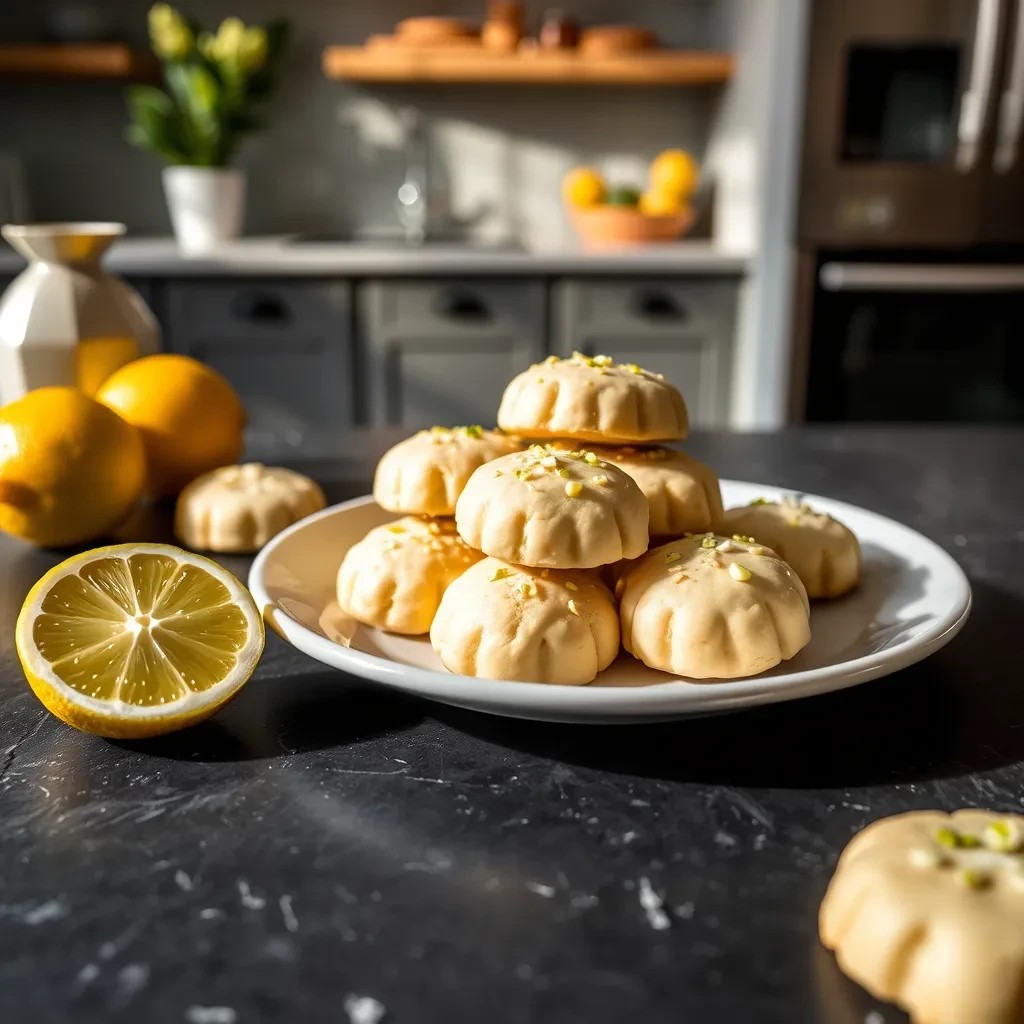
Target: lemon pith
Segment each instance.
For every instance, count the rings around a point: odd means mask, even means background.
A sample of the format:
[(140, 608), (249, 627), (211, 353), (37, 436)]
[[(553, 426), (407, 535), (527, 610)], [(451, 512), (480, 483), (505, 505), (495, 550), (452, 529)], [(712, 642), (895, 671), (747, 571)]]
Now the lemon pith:
[(19, 656), (32, 689), (50, 711), (78, 729), (109, 736), (138, 737), (172, 731), (205, 719), (237, 692), (254, 670), (264, 644), (263, 624), (253, 601), (241, 584), (215, 562), (167, 545), (128, 544), (99, 549), (72, 557), (46, 574), (30, 592), (18, 620), (16, 641)]

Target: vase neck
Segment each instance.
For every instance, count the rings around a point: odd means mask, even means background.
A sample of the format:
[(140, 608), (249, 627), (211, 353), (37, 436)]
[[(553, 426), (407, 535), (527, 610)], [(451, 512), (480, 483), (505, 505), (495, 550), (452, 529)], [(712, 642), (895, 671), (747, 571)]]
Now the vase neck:
[(112, 244), (125, 233), (125, 225), (108, 223), (56, 224), (4, 225), (0, 231), (13, 248), (31, 262), (41, 261), (80, 265), (95, 265)]

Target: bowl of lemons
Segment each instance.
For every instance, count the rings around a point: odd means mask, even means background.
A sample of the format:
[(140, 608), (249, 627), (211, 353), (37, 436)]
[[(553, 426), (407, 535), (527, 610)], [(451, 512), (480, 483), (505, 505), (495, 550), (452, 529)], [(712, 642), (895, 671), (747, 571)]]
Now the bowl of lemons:
[(692, 225), (695, 217), (692, 202), (700, 177), (699, 166), (690, 154), (680, 149), (669, 149), (658, 154), (650, 164), (647, 184), (644, 189), (608, 182), (594, 167), (578, 167), (567, 173), (562, 186), (563, 199), (582, 243), (587, 247), (598, 248), (669, 242), (683, 237)]

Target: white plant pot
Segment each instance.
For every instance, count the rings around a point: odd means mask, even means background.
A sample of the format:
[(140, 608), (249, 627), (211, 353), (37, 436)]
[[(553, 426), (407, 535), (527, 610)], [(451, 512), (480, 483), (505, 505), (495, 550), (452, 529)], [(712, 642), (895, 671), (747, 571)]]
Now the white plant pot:
[(186, 254), (195, 255), (212, 252), (225, 242), (238, 237), (243, 228), (246, 182), (244, 173), (240, 170), (186, 166), (170, 166), (163, 169), (163, 185), (175, 236), (180, 250)]

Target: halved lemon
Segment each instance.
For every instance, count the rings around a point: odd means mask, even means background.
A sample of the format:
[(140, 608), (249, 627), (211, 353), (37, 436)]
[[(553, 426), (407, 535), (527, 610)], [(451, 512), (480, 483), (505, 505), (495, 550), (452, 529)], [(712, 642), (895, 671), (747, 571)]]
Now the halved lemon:
[(159, 544), (121, 544), (78, 554), (52, 569), (35, 584), (24, 603), (16, 627), (16, 648), (30, 686), (48, 710), (66, 723), (84, 731), (108, 737), (139, 738), (178, 730), (207, 718), (238, 692), (256, 667), (264, 645), (264, 626), (252, 597), (238, 580), (215, 562), (172, 546)]

